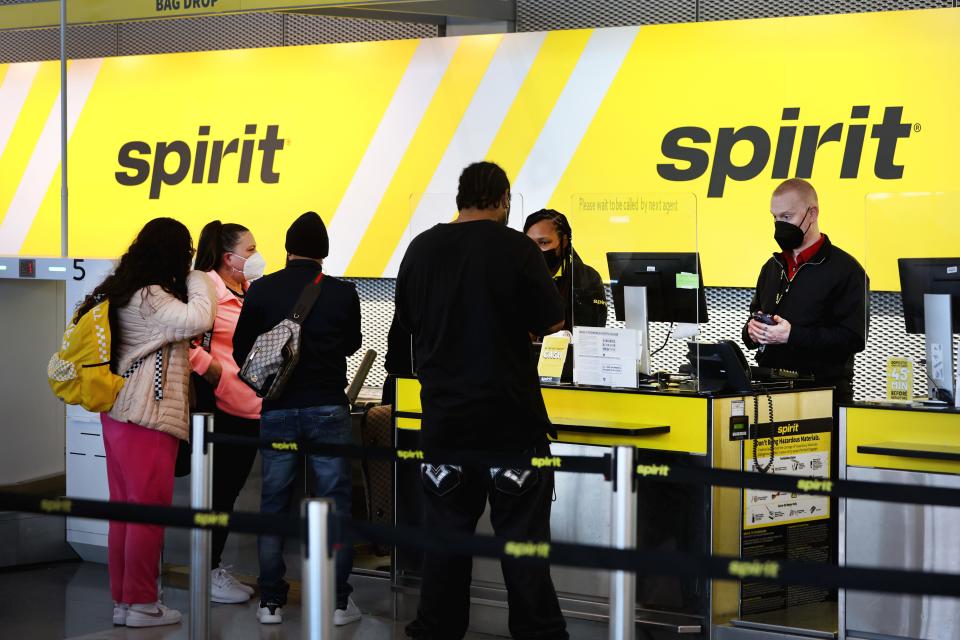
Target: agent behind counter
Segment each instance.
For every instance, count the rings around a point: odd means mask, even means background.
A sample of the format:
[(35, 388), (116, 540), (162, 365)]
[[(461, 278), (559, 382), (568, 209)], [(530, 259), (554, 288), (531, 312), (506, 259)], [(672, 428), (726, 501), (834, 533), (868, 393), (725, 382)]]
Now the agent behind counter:
[(812, 185), (801, 179), (790, 179), (780, 184), (772, 194), (771, 209), (775, 226), (774, 238), (782, 251), (773, 255), (762, 267), (750, 308), (751, 316), (741, 333), (747, 348), (757, 349), (757, 363), (762, 367), (785, 369), (813, 376), (817, 386), (832, 386), (836, 388), (835, 403), (850, 402), (853, 398), (854, 355), (864, 349), (868, 322), (868, 281), (862, 266), (849, 254), (832, 244), (826, 234), (820, 233), (818, 196)]
[(564, 301), (565, 311), (564, 330), (572, 330), (573, 326), (603, 327), (606, 323), (607, 305), (603, 283), (597, 271), (584, 263), (572, 246), (572, 229), (565, 215), (552, 209), (541, 209), (526, 218), (522, 231), (534, 241), (542, 252), (548, 269)]

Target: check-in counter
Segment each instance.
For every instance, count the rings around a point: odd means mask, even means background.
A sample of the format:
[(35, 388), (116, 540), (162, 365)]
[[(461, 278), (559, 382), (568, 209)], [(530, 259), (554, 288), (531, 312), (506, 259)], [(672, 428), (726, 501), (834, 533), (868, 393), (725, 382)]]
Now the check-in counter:
[[(717, 395), (677, 390), (660, 391), (609, 389), (558, 385), (542, 387), (545, 404), (560, 437), (551, 445), (553, 455), (601, 456), (615, 446), (635, 446), (642, 461), (740, 470), (751, 453), (749, 440), (730, 440), (731, 416), (746, 414), (753, 425), (754, 402), (758, 403), (760, 422), (768, 421), (768, 403), (765, 396)], [(662, 482), (641, 482), (637, 508), (638, 548), (740, 556), (744, 504), (742, 491)], [(713, 628), (740, 617), (740, 583), (639, 575), (637, 593), (637, 622), (668, 636), (711, 638)], [(610, 546), (611, 540), (611, 484), (600, 476), (557, 472), (551, 525), (554, 541)], [(609, 573), (555, 566), (551, 572), (566, 616), (603, 621), (608, 613)], [(832, 390), (771, 391), (773, 414), (776, 422), (832, 418)], [(399, 378), (394, 412), (396, 447), (418, 448), (421, 410), (419, 382), (414, 378)], [(420, 489), (414, 465), (398, 465), (395, 515), (398, 524), (417, 526), (420, 512)], [(502, 608), (506, 598), (498, 562), (475, 559), (473, 577), (474, 606), (485, 602)], [(398, 549), (393, 574), (395, 590), (414, 593), (419, 581), (420, 555)], [(492, 533), (486, 515), (478, 528), (478, 534)]]
[[(886, 482), (924, 487), (960, 488), (960, 410), (949, 408), (941, 409), (888, 404), (854, 404), (840, 409), (840, 477), (852, 480)], [(840, 561), (844, 565), (952, 573), (960, 573), (960, 509), (862, 500), (841, 500)], [(954, 640), (960, 637), (960, 599), (847, 591), (840, 594), (841, 639), (883, 639)]]

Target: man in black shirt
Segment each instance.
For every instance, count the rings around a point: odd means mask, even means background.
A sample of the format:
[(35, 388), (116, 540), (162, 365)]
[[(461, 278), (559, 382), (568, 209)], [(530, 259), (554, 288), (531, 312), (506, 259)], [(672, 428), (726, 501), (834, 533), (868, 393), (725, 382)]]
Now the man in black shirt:
[(791, 370), (814, 376), (817, 386), (835, 386), (835, 402), (848, 402), (853, 400), (854, 355), (864, 349), (868, 322), (868, 282), (864, 270), (854, 258), (831, 243), (828, 237), (819, 230), (819, 208), (817, 194), (809, 183), (800, 179), (790, 179), (778, 186), (772, 195), (771, 208), (775, 223), (775, 239), (783, 252), (773, 254), (761, 270), (749, 312), (770, 315), (766, 322), (751, 318), (743, 328), (743, 340), (749, 349), (758, 349), (757, 360), (759, 366)]
[[(564, 320), (562, 301), (536, 245), (521, 233), (506, 227), (510, 199), (509, 182), (502, 168), (483, 161), (465, 168), (460, 178), (457, 199), (459, 216), (453, 223), (437, 225), (412, 240), (398, 273), (396, 299), (397, 319), (404, 330), (412, 334), (423, 409), (421, 440), (424, 448), (518, 452), (549, 456), (547, 436), (552, 430), (541, 395), (537, 373), (530, 357), (530, 334), (545, 335), (561, 328)], [(473, 533), (489, 497), (495, 534), (516, 540), (548, 541), (553, 481), (552, 472), (425, 464), (420, 470), (424, 495), (424, 527)], [(408, 636), (426, 640), (460, 639), (467, 629), (472, 558), (439, 553), (425, 553), (418, 619), (407, 627)], [(566, 639), (568, 635), (547, 566), (501, 562), (508, 594), (510, 631), (514, 638)]]
[[(261, 436), (268, 439), (305, 441), (313, 443), (348, 444), (352, 443), (352, 426), (346, 394), (346, 359), (360, 348), (362, 336), (359, 299), (354, 286), (350, 283), (322, 274), (322, 261), (328, 254), (329, 240), (322, 219), (313, 211), (299, 217), (288, 230), (285, 247), (288, 253), (286, 268), (254, 282), (249, 289), (234, 334), (234, 358), (241, 367), (257, 337), (287, 318), (307, 284), (320, 281), (321, 290), (313, 308), (302, 322), (300, 356), (280, 396), (263, 402), (261, 421)], [(262, 535), (258, 540), (261, 600), (257, 618), (264, 624), (280, 624), (290, 585), (284, 580), (283, 537)], [(290, 451), (262, 450), (262, 513), (284, 513), (289, 510), (295, 469), (300, 454)], [(336, 511), (349, 517), (351, 512), (351, 464), (345, 459), (310, 455), (309, 459), (316, 481), (316, 495), (334, 499)], [(336, 553), (336, 608), (333, 621), (339, 626), (360, 620), (360, 612), (349, 596), (352, 589), (347, 581), (352, 567), (352, 548), (345, 546)]]

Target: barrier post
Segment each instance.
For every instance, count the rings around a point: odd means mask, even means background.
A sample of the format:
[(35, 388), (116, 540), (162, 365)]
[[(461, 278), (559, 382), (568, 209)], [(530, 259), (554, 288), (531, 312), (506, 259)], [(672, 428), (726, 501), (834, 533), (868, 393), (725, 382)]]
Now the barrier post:
[(303, 562), (302, 575), (303, 603), (306, 634), (303, 636), (313, 640), (329, 640), (333, 638), (336, 578), (335, 573), (335, 553), (330, 528), (330, 521), (335, 512), (333, 500), (328, 499), (306, 499), (301, 505), (301, 514), (307, 528), (302, 545)]
[[(637, 495), (635, 477), (635, 453), (633, 447), (616, 447), (614, 452), (615, 458), (615, 465), (612, 513), (612, 546), (621, 549), (632, 549), (636, 547), (636, 517)], [(609, 640), (633, 640), (635, 636), (636, 574), (629, 571), (615, 571), (611, 573)]]
[[(211, 547), (211, 533), (209, 529), (195, 528), (191, 530), (190, 555), (191, 559), (190, 578), (190, 640), (202, 640), (210, 637), (210, 601), (211, 579), (210, 561)], [(205, 510), (211, 509), (212, 497), (213, 453), (212, 444), (207, 443), (207, 435), (213, 432), (214, 418), (211, 413), (196, 413), (191, 416), (191, 508)]]

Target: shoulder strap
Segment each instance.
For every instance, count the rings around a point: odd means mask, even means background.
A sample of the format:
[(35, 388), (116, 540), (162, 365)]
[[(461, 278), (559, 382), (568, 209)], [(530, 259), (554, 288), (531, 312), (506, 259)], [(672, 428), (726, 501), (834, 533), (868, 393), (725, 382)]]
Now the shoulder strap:
[(305, 287), (287, 319), (300, 325), (310, 312), (317, 300), (320, 292), (324, 275), (321, 271), (317, 278)]

